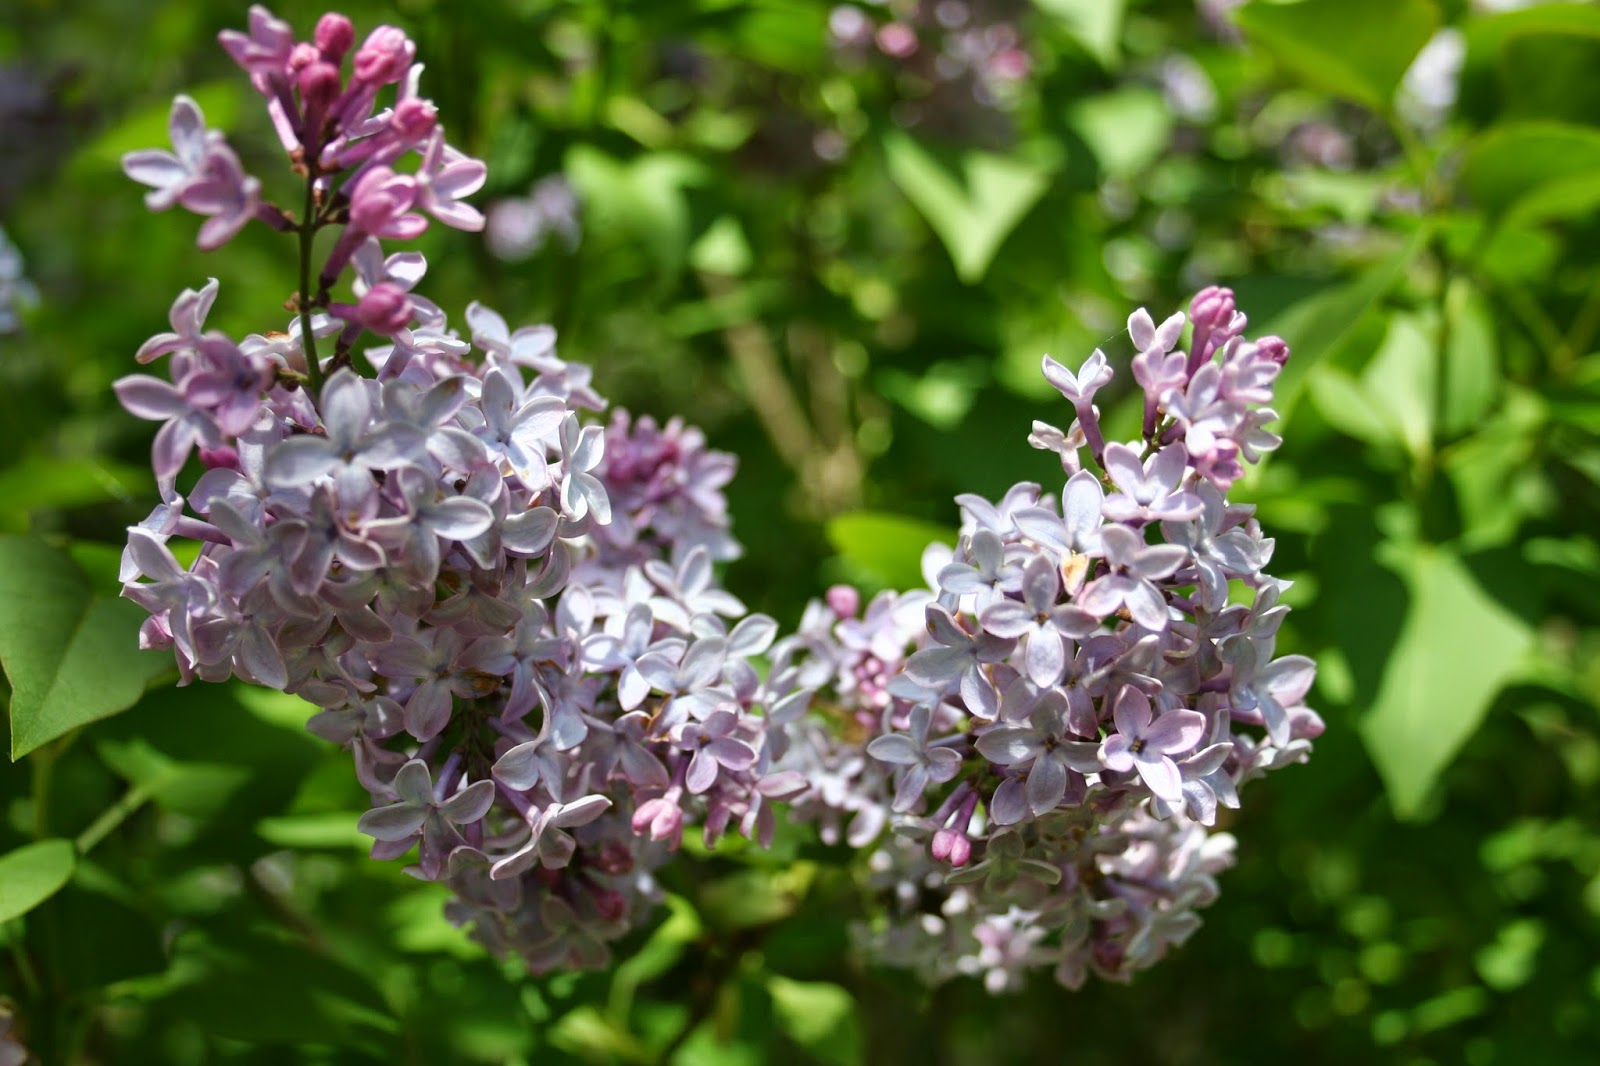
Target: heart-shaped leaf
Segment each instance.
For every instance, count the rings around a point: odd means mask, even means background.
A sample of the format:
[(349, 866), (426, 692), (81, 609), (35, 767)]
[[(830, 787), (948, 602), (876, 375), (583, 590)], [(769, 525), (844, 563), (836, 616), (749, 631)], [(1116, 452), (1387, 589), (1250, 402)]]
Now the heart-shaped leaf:
[(1306, 82), (1378, 111), (1387, 109), (1404, 74), (1440, 24), (1440, 13), (1432, 0), (1303, 0), (1293, 3), (1254, 1), (1232, 15), (1245, 34)]
[(1048, 172), (1040, 167), (1011, 157), (978, 151), (964, 152), (959, 162), (959, 175), (946, 168), (934, 155), (905, 134), (889, 134), (884, 143), (890, 175), (932, 227), (951, 256), (960, 280), (972, 284), (981, 280), (1006, 237), (1041, 198), (1049, 184)]
[(1361, 735), (1385, 785), (1397, 818), (1416, 817), (1436, 779), (1478, 725), (1498, 692), (1531, 647), (1533, 636), (1529, 626), (1483, 590), (1459, 556), (1435, 545), (1389, 543), (1385, 561), (1407, 584), (1411, 596), (1405, 619), (1383, 673), (1376, 700), (1360, 724)]

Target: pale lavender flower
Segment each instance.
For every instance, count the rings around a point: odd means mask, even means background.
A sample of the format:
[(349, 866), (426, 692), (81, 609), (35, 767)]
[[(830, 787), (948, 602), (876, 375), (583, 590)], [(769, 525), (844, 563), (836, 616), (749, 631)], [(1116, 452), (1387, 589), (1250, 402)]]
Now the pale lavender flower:
[(1086, 585), (1077, 599), (1078, 606), (1093, 615), (1104, 619), (1125, 606), (1135, 622), (1151, 630), (1165, 629), (1169, 620), (1168, 607), (1161, 591), (1154, 582), (1173, 573), (1187, 558), (1187, 551), (1179, 545), (1147, 544), (1139, 533), (1120, 525), (1107, 525), (1101, 533), (1109, 572)]
[(963, 760), (960, 753), (950, 747), (934, 747), (929, 744), (928, 735), (932, 712), (926, 705), (918, 705), (911, 710), (908, 733), (887, 733), (873, 739), (867, 746), (867, 753), (878, 760), (900, 767), (895, 774), (895, 798), (891, 809), (898, 813), (908, 811), (915, 807), (929, 784), (938, 784), (951, 780), (959, 771)]
[(190, 185), (202, 179), (211, 149), (220, 135), (207, 130), (202, 111), (192, 98), (181, 94), (174, 99), (169, 118), (169, 130), (175, 151), (152, 149), (135, 151), (124, 155), (121, 162), (124, 173), (135, 181), (153, 187), (145, 196), (146, 207), (154, 211), (165, 210), (173, 206)]
[(1149, 698), (1132, 685), (1122, 688), (1115, 701), (1113, 715), (1118, 731), (1102, 741), (1099, 758), (1107, 769), (1123, 772), (1135, 769), (1154, 794), (1168, 803), (1180, 803), (1182, 799), (1181, 775), (1172, 757), (1193, 749), (1203, 737), (1206, 726), (1205, 717), (1196, 712), (1180, 709), (1165, 711), (1153, 717)]

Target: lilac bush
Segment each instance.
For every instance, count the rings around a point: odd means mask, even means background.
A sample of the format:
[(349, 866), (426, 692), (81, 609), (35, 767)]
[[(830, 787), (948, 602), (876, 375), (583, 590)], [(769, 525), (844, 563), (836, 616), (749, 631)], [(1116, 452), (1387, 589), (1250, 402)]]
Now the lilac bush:
[[(498, 954), (519, 956), (533, 972), (605, 965), (612, 942), (644, 921), (661, 894), (653, 876), (692, 829), (712, 846), (730, 831), (769, 844), (780, 809), (863, 852), (867, 882), (887, 906), (860, 938), (875, 957), (938, 978), (977, 972), (997, 992), (1045, 964), (1073, 988), (1092, 972), (1123, 979), (1190, 935), (1233, 845), (1214, 825), (1245, 779), (1304, 758), (1322, 723), (1302, 702), (1313, 676), (1309, 659), (1274, 655), (1284, 584), (1264, 574), (1273, 543), (1228, 492), (1248, 464), (1273, 448), (1271, 385), (1289, 353), (1275, 337), (1249, 341), (1230, 292), (1211, 288), (1159, 326), (1142, 310), (1128, 319), (1145, 411), (1140, 440), (1106, 441), (1094, 399), (1115, 375), (1100, 351), (1074, 372), (1046, 357), (1043, 372), (1075, 409), (1068, 430), (1035, 422), (1030, 441), (1059, 455), (1066, 476), (1059, 494), (1021, 483), (996, 502), (963, 496), (960, 543), (925, 554), (927, 589), (863, 597), (848, 586), (831, 589), (787, 636), (720, 585), (713, 565), (738, 556), (722, 492), (736, 465), (685, 424), (608, 410), (585, 365), (561, 360), (549, 326), (516, 327), (481, 302), (465, 309), (465, 335), (417, 290), (427, 267), (420, 253), (389, 250), (436, 222), (476, 231), (485, 219), (462, 199), (484, 184), (485, 167), (448, 144), (404, 33), (380, 26), (360, 44), (343, 16), (324, 15), (309, 42), (257, 5), (244, 32), (220, 37), (262, 96), (300, 186), (298, 212), (278, 205), (187, 97), (172, 107), (173, 151), (132, 152), (123, 163), (156, 211), (178, 206), (203, 216), (199, 246), (219, 248), (253, 220), (298, 238), (300, 286), (287, 327), (235, 339), (205, 327), (219, 284), (183, 292), (136, 360), (165, 360), (166, 376), (128, 375), (114, 387), (129, 412), (159, 422), (151, 459), (162, 503), (128, 535), (123, 593), (149, 611), (141, 643), (173, 651), (183, 681), (237, 679), (300, 696), (316, 707), (310, 731), (348, 750), (373, 807), (358, 822), (381, 861), (416, 855), (406, 872), (453, 889), (448, 915)], [(320, 265), (311, 252), (321, 229), (337, 233)]]

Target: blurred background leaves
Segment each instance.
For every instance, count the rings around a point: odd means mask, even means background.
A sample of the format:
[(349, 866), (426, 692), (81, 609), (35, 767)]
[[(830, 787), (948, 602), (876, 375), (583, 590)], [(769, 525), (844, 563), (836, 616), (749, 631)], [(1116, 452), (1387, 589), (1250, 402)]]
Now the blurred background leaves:
[[(164, 143), (169, 96), (188, 91), (278, 195), (271, 128), (214, 37), (246, 16), (229, 2), (12, 0), (0, 28), (0, 220), (37, 298), (0, 278), (21, 319), (0, 349), (0, 636), (14, 765), (0, 773), (0, 983), (19, 1038), (45, 1062), (1040, 1062), (1154, 1062), (1585, 1063), (1600, 1040), (1600, 240), (1600, 7), (1454, 0), (814, 2), (810, 0), (539, 0), (467, 6), (416, 0), (346, 7), (360, 28), (395, 21), (413, 35), (450, 137), (490, 163), (487, 237), (430, 231), (428, 293), (455, 316), (478, 298), (518, 323), (553, 322), (566, 357), (592, 363), (600, 392), (633, 411), (691, 419), (742, 465), (729, 497), (745, 551), (727, 582), (750, 605), (789, 622), (829, 582), (916, 584), (922, 545), (954, 535), (954, 495), (1060, 476), (1025, 440), (1030, 420), (1068, 417), (1037, 371), (1044, 352), (1073, 366), (1097, 346), (1125, 360), (1128, 310), (1167, 314), (1201, 284), (1231, 284), (1258, 332), (1280, 332), (1296, 349), (1279, 391), (1286, 444), (1246, 486), (1293, 587), (1282, 644), (1323, 664), (1313, 702), (1330, 724), (1311, 764), (1255, 788), (1235, 826), (1241, 856), (1201, 934), (1133, 987), (1036, 988), (998, 1001), (966, 981), (929, 992), (850, 956), (847, 924), (870, 916), (843, 851), (786, 826), (773, 854), (735, 847), (671, 867), (662, 917), (613, 972), (533, 980), (488, 958), (440, 915), (441, 894), (367, 858), (353, 822), (366, 803), (343, 754), (306, 735), (297, 701), (220, 686), (181, 688), (132, 650), (138, 618), (116, 612), (116, 547), (154, 504), (147, 429), (117, 409), (109, 389), (179, 290), (221, 278), (213, 324), (235, 334), (284, 326), (293, 265), (278, 235), (249, 230), (220, 257), (194, 250), (192, 219), (149, 215), (116, 164), (123, 150)], [(80, 636), (53, 669), (28, 648), (53, 626)], [(1131, 433), (1138, 412), (1125, 393), (1107, 397), (1108, 417)], [(58, 707), (39, 694), (57, 674), (84, 692)], [(275, 9), (304, 31), (321, 11), (297, 1)]]

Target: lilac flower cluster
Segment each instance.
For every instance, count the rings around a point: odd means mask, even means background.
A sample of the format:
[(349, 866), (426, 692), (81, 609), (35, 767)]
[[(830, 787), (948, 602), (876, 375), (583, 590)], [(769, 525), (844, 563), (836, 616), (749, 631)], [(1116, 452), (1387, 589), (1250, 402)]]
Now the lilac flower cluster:
[[(999, 502), (960, 496), (963, 524), (956, 549), (932, 547), (924, 560), (928, 591), (881, 594), (862, 611), (851, 589), (834, 589), (775, 653), (795, 663), (834, 727), (801, 730), (785, 761), (812, 782), (793, 807), (833, 831), (847, 817), (851, 843), (866, 843), (892, 811), (898, 836), (869, 857), (870, 883), (891, 900), (889, 917), (862, 933), (872, 953), (935, 979), (980, 972), (991, 991), (1014, 987), (1030, 969), (1049, 966), (1064, 985), (1078, 988), (1090, 971), (1120, 980), (1153, 963), (1196, 928), (1195, 909), (1216, 898), (1215, 874), (1229, 864), (1233, 840), (1213, 831), (1219, 807), (1237, 807), (1241, 782), (1305, 757), (1323, 722), (1302, 703), (1315, 673), (1309, 658), (1274, 653), (1287, 584), (1264, 573), (1273, 548), (1246, 506), (1229, 503), (1227, 492), (1249, 463), (1279, 443), (1270, 433), (1272, 384), (1289, 353), (1278, 338), (1247, 340), (1230, 291), (1210, 288), (1158, 326), (1142, 309), (1127, 321), (1145, 408), (1140, 440), (1105, 441), (1094, 399), (1114, 373), (1098, 350), (1075, 373), (1046, 356), (1043, 374), (1075, 408), (1069, 430), (1035, 422), (1030, 442), (1059, 454), (1067, 478), (1058, 498), (1034, 484), (1017, 484)], [(1188, 352), (1177, 349), (1187, 322), (1194, 324)]]
[(565, 176), (555, 173), (535, 183), (526, 196), (503, 198), (493, 203), (488, 210), (485, 239), (489, 251), (498, 258), (511, 262), (526, 260), (544, 248), (552, 234), (557, 235), (568, 252), (575, 251), (581, 240), (580, 203), (575, 190)]
[[(451, 331), (442, 310), (411, 291), (426, 268), (416, 252), (386, 254), (379, 240), (412, 237), (427, 224), (416, 208), (468, 229), (480, 220), (453, 196), (481, 182), (483, 167), (446, 147), (418, 87), (413, 44), (394, 28), (379, 28), (355, 54), (355, 75), (341, 85), (336, 64), (353, 40), (348, 21), (327, 15), (308, 44), (258, 6), (248, 35), (225, 33), (222, 42), (252, 75), (307, 186), (307, 211), (290, 229), (341, 227), (319, 285), (288, 330), (233, 339), (204, 325), (219, 289), (215, 280), (173, 303), (170, 330), (139, 350), (140, 363), (168, 357), (168, 378), (132, 374), (115, 385), (130, 413), (161, 422), (152, 456), (164, 503), (128, 535), (123, 593), (149, 611), (141, 643), (173, 650), (184, 681), (238, 679), (301, 696), (319, 708), (309, 729), (349, 749), (374, 806), (359, 822), (381, 860), (417, 852), (409, 872), (455, 889), (450, 914), (497, 951), (520, 954), (532, 970), (594, 965), (653, 902), (652, 871), (696, 824), (710, 844), (732, 829), (765, 840), (774, 829), (771, 801), (799, 789), (796, 775), (769, 772), (784, 724), (802, 711), (809, 694), (782, 672), (761, 678), (750, 662), (771, 646), (777, 628), (716, 585), (711, 562), (734, 554), (720, 491), (734, 466), (692, 430), (617, 414), (609, 426), (583, 423), (579, 412), (605, 410), (585, 367), (558, 359), (549, 327), (511, 328), (497, 312), (475, 303), (465, 313), (471, 342)], [(180, 160), (232, 157), (219, 136), (198, 130), (198, 111), (181, 100), (174, 111)], [(203, 165), (171, 164), (154, 206), (196, 206)], [(357, 361), (351, 350), (364, 328), (389, 339)], [(157, 176), (149, 153), (134, 153), (126, 167), (140, 181)], [(401, 81), (394, 106), (373, 117), (377, 87)], [(328, 293), (348, 267), (355, 301), (334, 304)], [(415, 176), (390, 169), (407, 150), (423, 156)], [(237, 229), (232, 213), (201, 242), (223, 241)], [(333, 355), (319, 359), (314, 340), (336, 334)]]
[[(1304, 703), (1314, 664), (1274, 653), (1286, 584), (1265, 574), (1273, 543), (1227, 494), (1248, 463), (1275, 447), (1271, 387), (1289, 352), (1277, 338), (1247, 340), (1230, 292), (1211, 288), (1159, 326), (1142, 310), (1128, 320), (1144, 407), (1140, 440), (1106, 441), (1094, 400), (1114, 374), (1100, 351), (1074, 372), (1046, 357), (1044, 375), (1075, 407), (1068, 430), (1035, 422), (1030, 442), (1059, 455), (1067, 479), (1058, 497), (1021, 483), (997, 503), (963, 495), (960, 543), (925, 553), (926, 589), (861, 597), (836, 586), (787, 637), (717, 584), (713, 564), (738, 556), (722, 492), (735, 466), (687, 425), (607, 411), (586, 366), (559, 359), (550, 326), (517, 327), (479, 302), (466, 308), (466, 339), (416, 289), (427, 267), (420, 254), (385, 250), (437, 220), (475, 230), (483, 218), (457, 199), (483, 183), (483, 165), (446, 145), (403, 32), (381, 26), (340, 69), (356, 38), (347, 19), (325, 15), (309, 43), (257, 6), (248, 32), (221, 37), (261, 93), (306, 194), (299, 216), (269, 204), (189, 100), (173, 107), (174, 153), (133, 153), (124, 162), (156, 210), (178, 204), (208, 216), (200, 244), (217, 246), (253, 217), (299, 237), (301, 284), (289, 329), (235, 338), (205, 327), (219, 284), (183, 292), (136, 360), (167, 359), (167, 376), (129, 375), (114, 385), (129, 412), (159, 422), (151, 458), (163, 503), (128, 534), (123, 593), (149, 611), (141, 643), (174, 651), (183, 682), (235, 678), (300, 696), (318, 708), (308, 728), (348, 750), (373, 806), (358, 822), (380, 860), (416, 854), (408, 872), (454, 890), (447, 913), (500, 955), (518, 955), (533, 972), (604, 965), (611, 942), (643, 921), (659, 894), (653, 875), (695, 826), (709, 846), (732, 830), (767, 844), (779, 805), (861, 851), (889, 912), (862, 936), (881, 957), (938, 978), (971, 973), (999, 992), (1044, 964), (1074, 988), (1091, 972), (1124, 979), (1190, 935), (1231, 854), (1231, 837), (1211, 831), (1245, 779), (1305, 758), (1322, 722)], [(313, 287), (312, 240), (326, 226), (338, 231)], [(385, 342), (355, 355), (366, 331)]]

